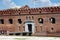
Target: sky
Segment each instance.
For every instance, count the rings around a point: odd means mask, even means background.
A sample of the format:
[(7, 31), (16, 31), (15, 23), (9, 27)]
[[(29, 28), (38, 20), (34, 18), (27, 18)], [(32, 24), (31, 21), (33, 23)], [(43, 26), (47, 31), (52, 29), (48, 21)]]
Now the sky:
[(19, 8), (23, 6), (27, 5), (31, 8), (38, 7), (43, 7), (56, 6), (60, 6), (60, 0), (0, 0), (0, 10), (12, 8)]

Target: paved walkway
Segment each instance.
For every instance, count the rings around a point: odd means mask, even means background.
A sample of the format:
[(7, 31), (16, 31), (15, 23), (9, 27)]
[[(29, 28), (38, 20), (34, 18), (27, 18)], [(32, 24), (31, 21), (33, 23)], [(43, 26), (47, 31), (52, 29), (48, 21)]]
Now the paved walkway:
[(0, 40), (60, 40), (60, 37), (39, 37), (27, 36), (0, 36)]

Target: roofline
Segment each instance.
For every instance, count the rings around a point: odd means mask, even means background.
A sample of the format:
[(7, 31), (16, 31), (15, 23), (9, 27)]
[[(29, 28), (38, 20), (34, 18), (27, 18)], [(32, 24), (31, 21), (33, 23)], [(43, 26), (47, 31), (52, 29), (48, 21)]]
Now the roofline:
[[(17, 10), (22, 8), (10, 8), (1, 10), (0, 11), (11, 10)], [(60, 6), (47, 6), (49, 7), (36, 7), (39, 8), (51, 8), (52, 7), (52, 8), (56, 7), (60, 7)], [(34, 8), (28, 8), (31, 9), (36, 9)]]

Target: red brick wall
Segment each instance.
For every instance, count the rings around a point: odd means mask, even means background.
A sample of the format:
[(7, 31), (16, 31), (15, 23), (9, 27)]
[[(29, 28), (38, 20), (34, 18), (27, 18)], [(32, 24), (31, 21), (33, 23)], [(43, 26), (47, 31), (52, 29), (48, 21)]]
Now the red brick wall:
[[(0, 19), (4, 19), (4, 24), (0, 24), (0, 30), (4, 29), (11, 32), (19, 32), (20, 30), (20, 32), (24, 31), (25, 25), (24, 24), (25, 20), (30, 20), (34, 20), (35, 26), (35, 32), (48, 32), (46, 31), (51, 32), (60, 32), (60, 7), (47, 7), (45, 8), (37, 8), (23, 9), (17, 9), (19, 10), (15, 9), (11, 9), (0, 11)], [(52, 17), (56, 19), (55, 23), (56, 22), (55, 24), (50, 23), (49, 18), (51, 18)], [(43, 24), (38, 23), (38, 18), (43, 18), (44, 22), (43, 20)], [(8, 20), (11, 19), (9, 18), (13, 19), (13, 24), (9, 24)], [(18, 23), (18, 19), (21, 19), (22, 21), (22, 23), (20, 24)], [(26, 18), (26, 16), (31, 17), (27, 19)], [(53, 28), (53, 31), (50, 29)], [(32, 17), (33, 15), (33, 19)], [(41, 28), (42, 26), (42, 30)]]

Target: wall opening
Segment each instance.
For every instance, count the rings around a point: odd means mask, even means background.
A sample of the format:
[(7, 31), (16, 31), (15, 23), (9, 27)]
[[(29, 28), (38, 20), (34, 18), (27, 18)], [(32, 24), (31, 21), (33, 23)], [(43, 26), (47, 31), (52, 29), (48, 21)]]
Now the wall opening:
[(32, 32), (32, 24), (28, 24), (28, 28), (29, 32)]
[(12, 24), (13, 24), (13, 20), (11, 19), (9, 19), (9, 23)]
[(18, 19), (18, 23), (21, 24), (22, 23), (21, 19)]
[(3, 24), (4, 24), (4, 19), (0, 19), (0, 23)]
[(26, 33), (22, 33), (23, 36), (26, 36), (28, 34)]
[(15, 35), (13, 33), (9, 33), (9, 35)]
[(52, 32), (54, 29), (55, 28), (51, 28)]
[(16, 36), (17, 34), (17, 36), (21, 34), (22, 33), (15, 33)]
[(50, 20), (50, 22), (54, 24), (55, 22), (55, 18), (51, 17)]
[(43, 19), (42, 18), (38, 18), (38, 22), (43, 24)]

